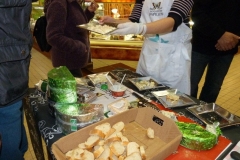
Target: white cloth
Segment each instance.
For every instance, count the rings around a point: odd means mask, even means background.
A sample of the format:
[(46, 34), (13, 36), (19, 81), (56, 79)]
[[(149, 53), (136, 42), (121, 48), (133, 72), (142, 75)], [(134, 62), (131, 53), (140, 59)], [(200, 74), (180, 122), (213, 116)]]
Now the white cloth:
[[(151, 76), (157, 80), (161, 83), (170, 87), (178, 89), (182, 93), (190, 94), (190, 76), (191, 54), (191, 44), (192, 32), (190, 28), (183, 23), (182, 23), (176, 31), (166, 34), (159, 34), (159, 36), (153, 35), (145, 35), (145, 38), (139, 61), (137, 68), (137, 73), (147, 76)], [(145, 0), (142, 10), (140, 21), (142, 23), (147, 23), (161, 19), (167, 17), (168, 14), (174, 0)]]

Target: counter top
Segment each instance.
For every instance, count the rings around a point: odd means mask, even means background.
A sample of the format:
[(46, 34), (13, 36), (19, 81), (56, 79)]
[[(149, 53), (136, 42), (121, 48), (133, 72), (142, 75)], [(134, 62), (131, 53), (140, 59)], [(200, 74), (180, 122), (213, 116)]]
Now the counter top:
[[(24, 104), (24, 108), (29, 129), (30, 136), (32, 140), (34, 149), (37, 159), (42, 160), (41, 156), (42, 148), (41, 136), (45, 142), (49, 152), (51, 151), (51, 145), (61, 137), (65, 136), (61, 131), (59, 127), (55, 122), (54, 116), (50, 114), (50, 110), (48, 101), (44, 98), (45, 95), (33, 88), (32, 88)], [(236, 125), (231, 127), (225, 128), (222, 131), (223, 135), (219, 137), (218, 143), (215, 147), (210, 150), (204, 151), (193, 151), (185, 148), (181, 146), (179, 146), (177, 153), (172, 155), (167, 158), (168, 160), (175, 159), (183, 159), (185, 160), (189, 158), (192, 160), (194, 159), (198, 159), (201, 157), (204, 159), (210, 159), (208, 160), (214, 159), (220, 154), (222, 155), (218, 159), (222, 159), (229, 151), (240, 139), (240, 127)], [(195, 122), (201, 125), (205, 125), (193, 115), (185, 109), (187, 106), (184, 107), (176, 108), (171, 111), (173, 111), (179, 114), (178, 119), (179, 121), (190, 122)], [(170, 110), (165, 108), (156, 100), (152, 99), (151, 106), (156, 106), (160, 110)], [(134, 89), (131, 83), (125, 81), (124, 84), (129, 88)], [(141, 92), (142, 96), (147, 94)], [(199, 100), (193, 99), (197, 102)], [(221, 152), (224, 150), (224, 153)]]

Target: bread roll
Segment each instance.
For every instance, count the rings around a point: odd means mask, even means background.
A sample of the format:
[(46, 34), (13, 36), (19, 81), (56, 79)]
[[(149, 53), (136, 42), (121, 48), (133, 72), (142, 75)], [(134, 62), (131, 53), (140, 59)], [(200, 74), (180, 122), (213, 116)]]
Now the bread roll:
[(87, 150), (86, 151), (85, 149), (83, 154), (81, 158), (80, 156), (81, 159), (79, 160), (94, 160), (94, 154), (91, 152)]
[(85, 145), (87, 149), (91, 148), (99, 142), (100, 138), (100, 137), (96, 135), (93, 135), (89, 137), (85, 143)]
[(140, 154), (142, 158), (142, 160), (145, 160), (146, 159), (146, 155), (144, 146), (140, 146)]
[(108, 133), (111, 128), (111, 127), (110, 123), (106, 122), (106, 123), (101, 124), (95, 127), (95, 129), (101, 130), (104, 134), (105, 135)]
[(127, 156), (124, 160), (142, 160), (141, 156), (139, 152), (135, 152)]
[(126, 146), (128, 145), (129, 141), (127, 137), (123, 136), (121, 136), (121, 140), (123, 145)]
[(95, 158), (97, 158), (102, 154), (104, 150), (103, 146), (97, 145), (99, 146), (94, 146), (94, 152), (93, 153)]
[(147, 136), (152, 139), (154, 138), (154, 130), (152, 128), (148, 128), (147, 131)]
[(112, 143), (111, 142), (110, 149), (116, 156), (119, 156), (123, 154), (125, 150), (125, 148), (121, 142), (117, 141), (116, 141)]
[(79, 145), (78, 143), (78, 148), (85, 149), (86, 149), (85, 143), (80, 143)]
[(73, 160), (71, 159), (73, 155), (73, 150), (68, 151), (65, 155), (67, 160)]
[(139, 152), (137, 153), (141, 152), (139, 150), (139, 145), (135, 142), (129, 142), (127, 146), (127, 156), (128, 156), (133, 153), (135, 152)]
[(105, 145), (104, 146), (104, 150), (102, 154), (96, 159), (99, 160), (108, 160), (110, 156), (110, 150), (109, 146)]
[[(78, 144), (78, 147), (74, 149), (69, 151), (65, 154), (67, 160), (138, 160), (142, 159), (145, 160), (146, 158), (145, 150), (144, 146), (139, 146), (139, 144), (133, 141), (129, 142), (128, 137), (124, 136), (122, 131), (123, 131), (125, 126), (123, 122), (121, 121), (116, 123), (111, 127), (110, 123), (103, 123), (97, 126), (92, 130), (89, 132), (89, 136), (85, 142), (83, 143)], [(148, 127), (147, 132), (147, 136), (150, 138), (154, 138), (154, 130)]]
[(96, 135), (102, 138), (106, 137), (105, 136), (105, 135), (101, 130), (94, 128), (96, 129), (91, 130), (89, 134), (90, 135)]
[(112, 128), (106, 133), (105, 138), (106, 139), (108, 139), (116, 130), (113, 128)]
[(125, 125), (122, 121), (116, 123), (111, 127), (113, 128), (118, 132), (122, 131), (124, 129)]
[(111, 150), (110, 148), (110, 155), (109, 160), (119, 160), (119, 159)]

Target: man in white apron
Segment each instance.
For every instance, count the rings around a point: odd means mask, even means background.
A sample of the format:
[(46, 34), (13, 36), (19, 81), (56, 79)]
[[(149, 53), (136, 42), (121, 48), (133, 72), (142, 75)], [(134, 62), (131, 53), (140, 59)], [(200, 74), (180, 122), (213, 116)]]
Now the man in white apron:
[[(139, 61), (137, 68), (137, 72), (145, 76), (150, 76), (152, 77), (161, 83), (172, 88), (176, 88), (183, 93), (190, 94), (190, 74), (191, 52), (191, 44), (192, 32), (190, 28), (183, 23), (177, 28), (176, 31), (164, 34), (144, 34), (145, 38), (142, 49)], [(111, 33), (114, 34), (121, 34), (119, 35), (134, 33), (139, 32), (137, 33), (143, 34), (148, 32), (146, 26), (142, 25), (144, 24), (160, 20), (167, 17), (172, 5), (174, 0), (145, 0), (143, 6), (140, 21), (141, 24), (134, 24), (137, 26), (135, 30), (131, 27), (131, 22), (120, 24), (118, 25), (118, 29)]]

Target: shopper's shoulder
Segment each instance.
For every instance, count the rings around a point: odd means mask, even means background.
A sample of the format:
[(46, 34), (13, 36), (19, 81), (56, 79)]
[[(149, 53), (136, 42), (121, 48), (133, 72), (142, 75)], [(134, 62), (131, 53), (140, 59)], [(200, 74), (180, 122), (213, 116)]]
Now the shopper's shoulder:
[(55, 8), (62, 7), (66, 7), (67, 5), (67, 0), (55, 0), (53, 1), (49, 4), (50, 9), (51, 8)]

